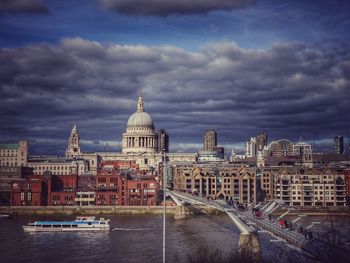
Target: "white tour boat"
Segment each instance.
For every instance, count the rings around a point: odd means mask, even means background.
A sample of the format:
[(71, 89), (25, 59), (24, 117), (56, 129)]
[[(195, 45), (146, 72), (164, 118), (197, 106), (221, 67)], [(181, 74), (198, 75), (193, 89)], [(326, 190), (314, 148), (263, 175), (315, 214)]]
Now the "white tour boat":
[(8, 214), (0, 214), (0, 218), (8, 218), (11, 216)]
[(78, 217), (72, 221), (35, 221), (34, 223), (30, 223), (26, 226), (23, 226), (24, 231), (29, 232), (41, 232), (76, 231), (105, 231), (110, 230), (109, 219), (100, 218), (98, 221), (95, 217)]

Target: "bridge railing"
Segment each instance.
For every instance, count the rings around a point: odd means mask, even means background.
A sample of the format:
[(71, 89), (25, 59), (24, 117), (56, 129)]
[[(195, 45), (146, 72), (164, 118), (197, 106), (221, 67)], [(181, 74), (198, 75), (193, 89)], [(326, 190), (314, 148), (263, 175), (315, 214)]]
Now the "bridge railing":
[(304, 241), (302, 240), (297, 236), (290, 232), (286, 232), (286, 231), (275, 226), (267, 223), (259, 219), (253, 218), (249, 219), (252, 220), (255, 224), (263, 229), (268, 231), (281, 238), (288, 242), (290, 244), (296, 247), (301, 248), (303, 247)]

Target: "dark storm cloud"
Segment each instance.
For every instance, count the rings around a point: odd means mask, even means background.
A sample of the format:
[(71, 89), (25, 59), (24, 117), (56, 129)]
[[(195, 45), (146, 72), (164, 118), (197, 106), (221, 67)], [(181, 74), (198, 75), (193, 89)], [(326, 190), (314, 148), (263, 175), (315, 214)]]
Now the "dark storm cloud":
[(229, 11), (236, 8), (240, 8), (252, 4), (255, 0), (190, 0), (192, 1), (184, 0), (178, 0), (174, 1), (168, 0), (147, 0), (149, 1), (141, 0), (101, 0), (103, 6), (107, 9), (119, 12), (120, 13), (130, 15), (153, 16), (166, 16), (180, 14), (178, 15), (183, 15), (200, 14), (207, 13), (211, 11), (224, 10)]
[(350, 44), (341, 42), (307, 45), (295, 43), (277, 43), (268, 49), (244, 49), (231, 42), (211, 44), (199, 52), (191, 52), (172, 46), (151, 47), (140, 45), (125, 45), (103, 44), (78, 38), (64, 39), (56, 45), (42, 44), (10, 49), (0, 48), (0, 84), (0, 141), (13, 141), (19, 139), (30, 139), (34, 153), (56, 149), (53, 153), (63, 153), (72, 123), (78, 122), (84, 150), (104, 150), (107, 143), (111, 149), (117, 149), (128, 118), (136, 109), (137, 92), (142, 89), (145, 101), (145, 108), (152, 116), (157, 128), (166, 128), (171, 135), (172, 149), (177, 150), (200, 148), (203, 134), (207, 129), (215, 128), (219, 134), (219, 143), (232, 147), (263, 131), (269, 134), (270, 139), (286, 138), (296, 140), (300, 129), (305, 139), (330, 139), (336, 134), (345, 134), (350, 118), (350, 82), (349, 78)]
[(40, 14), (49, 13), (49, 11), (47, 7), (43, 4), (41, 0), (0, 0), (0, 14), (18, 14), (22, 13), (35, 14)]

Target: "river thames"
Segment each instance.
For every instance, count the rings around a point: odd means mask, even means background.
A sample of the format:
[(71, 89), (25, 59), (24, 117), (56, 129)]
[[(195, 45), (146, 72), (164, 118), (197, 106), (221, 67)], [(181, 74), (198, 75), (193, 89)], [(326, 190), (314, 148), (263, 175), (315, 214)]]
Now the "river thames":
[[(43, 262), (47, 263), (66, 262), (84, 263), (89, 262), (162, 262), (162, 216), (104, 216), (111, 219), (110, 223), (112, 230), (107, 232), (80, 232), (28, 233), (23, 232), (22, 226), (37, 219), (53, 219), (68, 220), (73, 218), (52, 216), (48, 217), (38, 216), (20, 216), (18, 219), (0, 219), (0, 238), (1, 262)], [(175, 220), (171, 217), (167, 218), (166, 256), (167, 262), (189, 262), (197, 257), (199, 250), (207, 250), (209, 254), (219, 250), (223, 255), (227, 255), (238, 246), (239, 232), (230, 219), (224, 215), (219, 216), (199, 216), (182, 220)], [(263, 250), (263, 256), (266, 261), (276, 261), (276, 255), (285, 254), (272, 244), (261, 238), (260, 242)], [(278, 261), (281, 262), (281, 256)]]

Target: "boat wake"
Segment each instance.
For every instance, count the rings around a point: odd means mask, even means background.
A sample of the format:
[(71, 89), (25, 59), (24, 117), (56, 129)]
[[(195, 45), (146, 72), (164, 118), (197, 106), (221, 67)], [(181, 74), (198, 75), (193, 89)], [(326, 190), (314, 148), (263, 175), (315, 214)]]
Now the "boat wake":
[(144, 231), (153, 230), (150, 228), (113, 228), (110, 230), (115, 231)]

